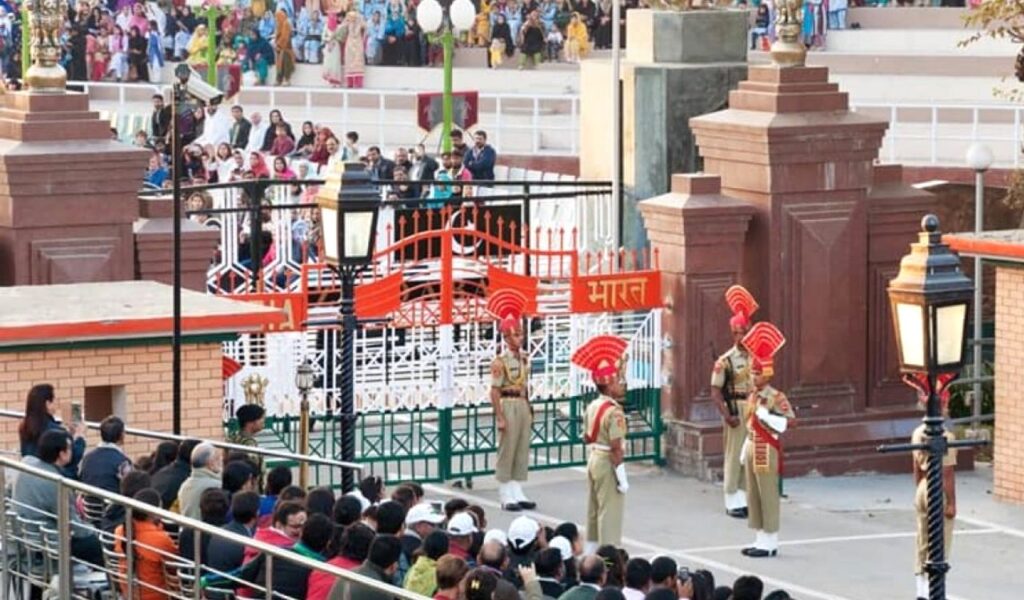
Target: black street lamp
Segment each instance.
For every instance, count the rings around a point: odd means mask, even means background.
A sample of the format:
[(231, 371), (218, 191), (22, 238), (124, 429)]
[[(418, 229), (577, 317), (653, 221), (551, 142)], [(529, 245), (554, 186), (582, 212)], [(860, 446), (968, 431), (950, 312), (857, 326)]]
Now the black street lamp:
[[(348, 162), (335, 165), (317, 196), (317, 202), (320, 207), (324, 246), (324, 261), (336, 269), (341, 280), (340, 318), (342, 327), (341, 412), (342, 462), (355, 462), (354, 353), (354, 335), (357, 324), (354, 308), (354, 288), (356, 275), (372, 263), (376, 239), (378, 213), (380, 204), (380, 193), (363, 164), (358, 162)], [(343, 472), (342, 486), (345, 494), (354, 488), (353, 471), (347, 467)]]
[(181, 211), (182, 203), (181, 194), (182, 156), (180, 122), (182, 105), (188, 101), (187, 85), (191, 76), (191, 70), (186, 63), (181, 63), (175, 70), (175, 79), (172, 90), (170, 133), (171, 137), (170, 144), (172, 160), (172, 200), (173, 204), (172, 223), (173, 250), (172, 267), (173, 272), (172, 363), (172, 432), (177, 435), (181, 434), (181, 346), (182, 324), (181, 289)]
[[(309, 455), (309, 443), (310, 425), (309, 420), (310, 412), (309, 408), (308, 395), (313, 386), (314, 373), (309, 360), (305, 359), (296, 370), (295, 383), (300, 395), (300, 429), (299, 452), (303, 455)], [(300, 465), (299, 481), (301, 489), (307, 489), (308, 481), (308, 462), (304, 459)]]
[(928, 558), (924, 569), (929, 576), (929, 600), (945, 600), (945, 575), (950, 567), (945, 559), (944, 534), (945, 497), (943, 487), (942, 462), (948, 448), (976, 446), (985, 443), (971, 440), (949, 442), (944, 435), (944, 420), (936, 387), (937, 375), (959, 372), (963, 366), (968, 308), (973, 294), (973, 284), (961, 271), (959, 258), (941, 240), (938, 217), (928, 214), (922, 220), (922, 229), (918, 242), (911, 245), (911, 252), (902, 258), (898, 275), (889, 284), (888, 291), (898, 348), (901, 372), (905, 374), (924, 374), (927, 379), (927, 398), (926, 413), (923, 419), (925, 440), (922, 444), (902, 444), (882, 446), (878, 451), (887, 452), (922, 450), (930, 454), (926, 473)]

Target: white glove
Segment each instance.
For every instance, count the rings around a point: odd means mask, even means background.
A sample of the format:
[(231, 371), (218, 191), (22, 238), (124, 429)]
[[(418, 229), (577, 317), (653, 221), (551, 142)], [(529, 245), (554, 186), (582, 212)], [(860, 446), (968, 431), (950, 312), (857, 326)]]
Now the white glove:
[(749, 438), (745, 438), (743, 444), (741, 448), (740, 459), (740, 464), (745, 466), (746, 457), (747, 453), (747, 449), (750, 443)]
[(624, 494), (628, 491), (629, 487), (624, 463), (615, 467), (615, 475), (617, 482), (617, 488), (619, 492)]
[(760, 406), (756, 409), (755, 413), (759, 420), (776, 432), (780, 434), (785, 432), (789, 421), (783, 416), (770, 414), (766, 407)]

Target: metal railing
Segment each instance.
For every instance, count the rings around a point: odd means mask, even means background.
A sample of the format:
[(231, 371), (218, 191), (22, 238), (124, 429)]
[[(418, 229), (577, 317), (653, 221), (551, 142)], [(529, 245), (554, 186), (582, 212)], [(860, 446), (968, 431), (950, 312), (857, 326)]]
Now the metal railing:
[(962, 166), (967, 149), (973, 142), (982, 142), (991, 146), (995, 159), (994, 168), (1019, 168), (1021, 164), (1021, 151), (1023, 140), (1021, 129), (1024, 107), (1016, 104), (1002, 103), (970, 104), (911, 102), (865, 102), (851, 101), (851, 110), (888, 121), (889, 125), (879, 157), (891, 163)]
[[(44, 575), (56, 575), (59, 599), (91, 598), (92, 591), (105, 589), (102, 582), (79, 590), (74, 575), (75, 565), (86, 565), (83, 561), (72, 556), (71, 545), (73, 527), (100, 538), (102, 542), (119, 543), (124, 550), (115, 562), (120, 564), (88, 565), (92, 572), (106, 574), (107, 586), (125, 584), (125, 599), (132, 600), (136, 587), (150, 587), (137, 578), (133, 549), (138, 547), (153, 548), (140, 544), (134, 534), (133, 515), (137, 510), (183, 529), (192, 529), (196, 561), (189, 561), (177, 556), (163, 556), (178, 572), (177, 589), (160, 589), (166, 597), (184, 600), (204, 598), (203, 576), (214, 576), (230, 582), (241, 582), (240, 586), (269, 599), (289, 598), (273, 589), (274, 563), (285, 561), (405, 600), (423, 600), (422, 596), (254, 539), (235, 534), (213, 525), (175, 513), (0, 456), (0, 540), (6, 555), (0, 566), (0, 588), (5, 599), (15, 583), (26, 583), (38, 587), (48, 587), (52, 583)], [(259, 551), (264, 557), (264, 586), (239, 579), (232, 574), (211, 569), (200, 561), (200, 544), (204, 534)], [(112, 535), (87, 523), (77, 521), (71, 516), (70, 491), (125, 507), (124, 535)], [(46, 513), (18, 502), (7, 495), (7, 469), (17, 472), (17, 477), (35, 477), (53, 482), (57, 489), (57, 514)], [(40, 523), (39, 518), (25, 517), (19, 508), (55, 521), (56, 528), (41, 527), (42, 531), (22, 525), (32, 522)], [(44, 568), (34, 569), (36, 559), (41, 559)], [(120, 590), (115, 590), (113, 597), (120, 597)], [(12, 553), (17, 558), (13, 561), (8, 560)]]
[[(273, 459), (303, 462), (330, 468), (350, 469), (358, 471), (364, 467), (357, 463), (345, 462), (319, 456), (301, 454), (290, 452), (267, 449), (254, 446), (241, 445), (223, 441), (213, 440), (202, 440), (222, 450), (231, 451), (238, 451)], [(129, 427), (125, 427), (125, 434), (155, 440), (181, 442), (196, 438), (168, 433)], [(0, 418), (13, 418), (20, 419), (24, 418), (24, 413), (12, 410), (0, 409)], [(90, 429), (99, 430), (100, 426), (98, 422), (87, 421), (83, 424)]]
[[(424, 137), (417, 124), (416, 105), (418, 92), (402, 90), (339, 89), (323, 87), (258, 87), (242, 89), (236, 101), (250, 111), (280, 109), (294, 126), (306, 120), (327, 125), (339, 135), (348, 130), (358, 130), (362, 145), (409, 145)], [(488, 131), (490, 143), (500, 152), (558, 155), (576, 155), (578, 151), (579, 127), (579, 96), (575, 94), (481, 93), (479, 97), (477, 127)], [(139, 130), (148, 127), (149, 109), (129, 109), (132, 103), (148, 106), (155, 90), (169, 97), (170, 86), (162, 84), (135, 84), (75, 81), (67, 83), (70, 89), (79, 89), (90, 96), (92, 107), (114, 113), (127, 113), (139, 118)]]

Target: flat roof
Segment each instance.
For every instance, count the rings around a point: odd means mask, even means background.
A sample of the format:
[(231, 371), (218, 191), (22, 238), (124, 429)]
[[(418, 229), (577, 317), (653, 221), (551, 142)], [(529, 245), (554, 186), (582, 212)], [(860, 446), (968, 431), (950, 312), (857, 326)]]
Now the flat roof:
[[(172, 286), (150, 281), (125, 281), (52, 285), (0, 287), (0, 346), (43, 344), (103, 339), (108, 340), (170, 336), (173, 324)], [(182, 333), (191, 336), (254, 331), (283, 322), (286, 316), (283, 310), (182, 289)]]
[(1024, 229), (988, 231), (977, 233), (970, 232), (949, 234), (943, 235), (943, 241), (960, 254), (966, 256), (974, 256), (986, 259), (1008, 262), (1024, 263)]

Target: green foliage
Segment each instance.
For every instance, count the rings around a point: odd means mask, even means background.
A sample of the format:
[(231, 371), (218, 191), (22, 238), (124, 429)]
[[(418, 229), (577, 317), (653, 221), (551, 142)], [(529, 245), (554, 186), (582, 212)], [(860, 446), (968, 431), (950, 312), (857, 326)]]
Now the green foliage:
[[(949, 407), (951, 419), (972, 416), (972, 406), (970, 400), (970, 393), (973, 388), (973, 384), (961, 384), (956, 381), (950, 391), (950, 402)], [(982, 384), (982, 395), (981, 414), (990, 414), (994, 412), (994, 381), (988, 381)], [(994, 377), (994, 365), (987, 361), (982, 364), (982, 377)], [(962, 379), (973, 379), (973, 364), (966, 364), (962, 372)]]
[[(1024, 0), (987, 0), (964, 16), (964, 27), (974, 31), (968, 37), (958, 42), (958, 47), (964, 48), (985, 38), (1000, 39), (1008, 38), (1017, 43), (1024, 43)], [(1016, 84), (993, 89), (993, 96), (1010, 102), (1024, 102), (1024, 88)], [(1014, 66), (1014, 75), (1018, 81), (1024, 81), (1024, 49), (1017, 56)], [(1007, 78), (1003, 78), (1003, 82), (1007, 83)]]

